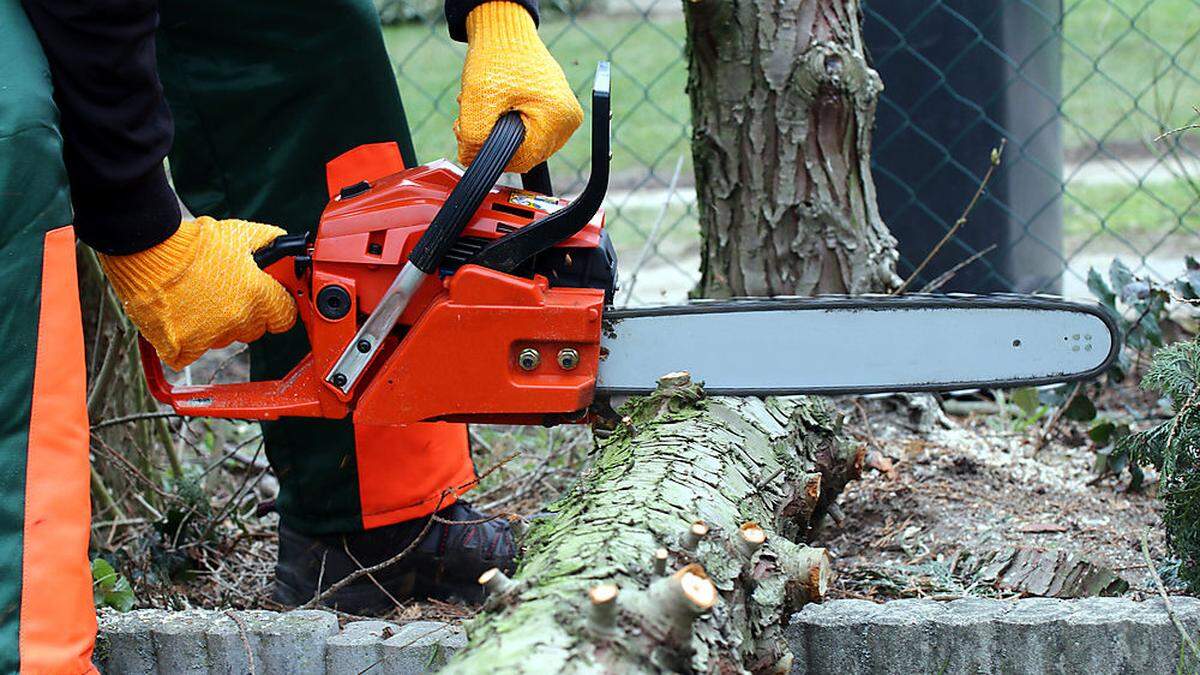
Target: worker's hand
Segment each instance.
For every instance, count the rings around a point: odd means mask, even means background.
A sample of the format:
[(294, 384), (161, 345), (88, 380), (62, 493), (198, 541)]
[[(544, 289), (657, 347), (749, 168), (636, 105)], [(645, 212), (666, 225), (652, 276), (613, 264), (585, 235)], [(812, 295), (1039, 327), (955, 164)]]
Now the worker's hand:
[(128, 316), (167, 364), (177, 370), (191, 363), (209, 349), (223, 347), (235, 341), (250, 342), (262, 336), (265, 331), (282, 332), (293, 326), (297, 313), (291, 296), (277, 281), (257, 267), (251, 254), (286, 232), (277, 227), (240, 220), (217, 221), (207, 216), (184, 222), (171, 238), (145, 251), (125, 256), (100, 256), (101, 263)]
[(468, 49), (462, 75), (462, 88), (459, 96), (460, 114), (454, 126), (459, 145), (459, 160), (466, 165), (472, 162), (492, 128), (503, 114), (515, 110), (520, 112), (526, 129), (525, 139), (508, 167), (508, 171), (525, 172), (544, 161), (562, 147), (583, 119), (583, 112), (560, 66), (549, 53), (537, 34), (532, 16), (523, 6), (504, 0), (494, 0), (476, 7), (466, 18)]

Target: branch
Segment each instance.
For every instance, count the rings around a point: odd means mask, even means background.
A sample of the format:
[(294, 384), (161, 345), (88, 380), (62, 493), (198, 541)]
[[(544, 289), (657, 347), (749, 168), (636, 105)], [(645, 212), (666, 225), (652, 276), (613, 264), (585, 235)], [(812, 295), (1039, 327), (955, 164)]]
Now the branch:
[(973, 210), (982, 196), (1001, 161), (1003, 153), (1008, 140), (1002, 137), (999, 147), (992, 150), (989, 167), (972, 198), (954, 224), (909, 276), (891, 295), (901, 295), (931, 261), (967, 221), (969, 215)]

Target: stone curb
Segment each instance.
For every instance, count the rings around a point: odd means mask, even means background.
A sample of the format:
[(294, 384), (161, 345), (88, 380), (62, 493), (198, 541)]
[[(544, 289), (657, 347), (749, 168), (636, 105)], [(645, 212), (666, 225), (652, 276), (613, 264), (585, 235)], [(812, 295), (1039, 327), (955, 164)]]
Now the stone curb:
[[(1087, 675), (1176, 672), (1185, 648), (1161, 600), (1136, 601), (1120, 598), (991, 600), (970, 598), (951, 601), (903, 600), (880, 604), (859, 600), (839, 600), (811, 606), (794, 615), (785, 633), (796, 657), (792, 672), (876, 675), (898, 673), (1057, 673)], [(139, 610), (126, 613), (101, 611), (96, 661), (102, 672), (136, 675), (189, 673), (226, 674), (252, 672), (260, 674), (323, 673), (411, 674), (436, 670), (467, 643), (462, 629), (447, 623), (419, 621), (401, 625), (382, 621), (354, 621), (340, 629), (333, 613), (311, 610), (278, 613), (267, 611)], [(1200, 635), (1200, 598), (1172, 597), (1172, 609), (1191, 635)]]
[(428, 672), (441, 666), (467, 642), (461, 628), (446, 623), (421, 621), (400, 625), (382, 621), (350, 622), (340, 629), (335, 614), (316, 610), (301, 610), (289, 612), (188, 610), (177, 613), (150, 609), (120, 613), (103, 610), (99, 615), (99, 633), (94, 661), (102, 672), (133, 675), (218, 674), (225, 675), (255, 672), (260, 675), (361, 673), (405, 675)]
[[(842, 675), (875, 675), (907, 673), (1057, 673), (1087, 675), (1176, 672), (1185, 647), (1161, 600), (1135, 601), (1122, 598), (1092, 598), (1073, 600), (1033, 598), (1017, 600), (962, 599), (946, 602), (927, 600), (903, 600), (880, 604), (857, 600), (840, 600), (809, 606), (793, 616), (785, 632), (796, 658), (792, 672), (835, 673)], [(1191, 635), (1200, 634), (1200, 600), (1189, 597), (1172, 597), (1171, 608)]]

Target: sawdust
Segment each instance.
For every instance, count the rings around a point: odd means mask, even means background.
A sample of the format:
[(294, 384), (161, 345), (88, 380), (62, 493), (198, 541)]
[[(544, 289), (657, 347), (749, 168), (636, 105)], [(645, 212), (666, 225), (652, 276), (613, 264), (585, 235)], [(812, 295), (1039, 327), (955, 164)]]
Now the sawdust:
[(866, 406), (871, 423), (865, 440), (892, 462), (892, 477), (873, 470), (848, 487), (840, 502), (844, 518), (839, 526), (829, 522), (813, 538), (833, 551), (837, 576), (832, 597), (897, 598), (1004, 594), (955, 573), (961, 556), (1007, 547), (1034, 547), (1065, 551), (1112, 569), (1130, 583), (1130, 595), (1143, 596), (1154, 593), (1138, 542), (1147, 533), (1156, 565), (1167, 557), (1153, 487), (1155, 476), (1147, 475), (1145, 492), (1129, 492), (1121, 480), (1095, 481), (1093, 449), (1082, 441), (1081, 430), (1062, 420), (1057, 435), (1038, 452), (1042, 426), (1035, 424), (1024, 430), (997, 428), (995, 417), (945, 418), (917, 426), (891, 402), (873, 401)]

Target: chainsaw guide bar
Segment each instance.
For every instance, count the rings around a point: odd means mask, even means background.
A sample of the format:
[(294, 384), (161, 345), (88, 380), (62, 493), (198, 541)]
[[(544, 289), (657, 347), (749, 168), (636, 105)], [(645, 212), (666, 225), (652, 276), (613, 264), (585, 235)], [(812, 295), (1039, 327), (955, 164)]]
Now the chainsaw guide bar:
[(1101, 375), (1116, 359), (1120, 344), (1116, 322), (1101, 305), (1040, 295), (952, 295), (778, 297), (695, 302), (682, 306), (607, 310), (597, 387), (598, 394), (627, 395), (653, 392), (658, 375), (685, 370), (712, 395), (858, 394), (1021, 387), (1082, 380)]

